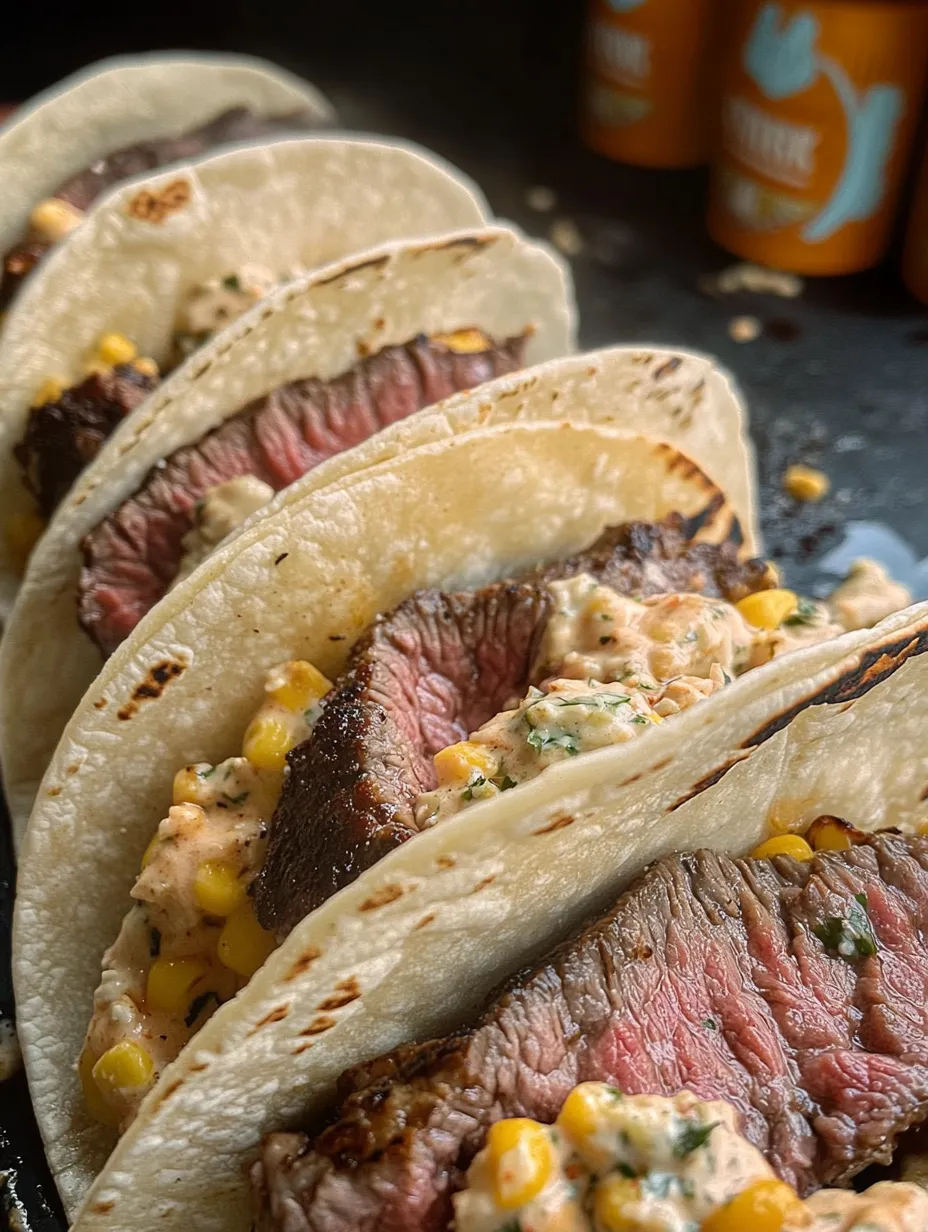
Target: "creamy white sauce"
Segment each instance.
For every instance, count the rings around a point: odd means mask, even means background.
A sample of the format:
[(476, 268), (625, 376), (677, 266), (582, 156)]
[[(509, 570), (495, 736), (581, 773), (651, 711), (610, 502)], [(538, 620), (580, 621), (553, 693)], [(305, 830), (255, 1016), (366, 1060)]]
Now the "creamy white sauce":
[(911, 604), (912, 598), (910, 591), (904, 586), (894, 581), (880, 564), (870, 559), (863, 558), (854, 562), (847, 577), (828, 598), (828, 606), (836, 622), (846, 631), (871, 627), (887, 616)]
[(279, 276), (264, 267), (255, 264), (246, 266), (221, 278), (214, 278), (194, 288), (189, 292), (178, 313), (175, 329), (175, 345), (180, 358), (184, 358), (198, 348), (213, 334), (246, 312), (286, 278), (296, 276), (298, 270)]
[(274, 497), (274, 488), (253, 475), (243, 475), (209, 489), (196, 507), (193, 527), (184, 537), (182, 542), (184, 551), (177, 575), (172, 584), (172, 588), (196, 569), (217, 548), (219, 544)]

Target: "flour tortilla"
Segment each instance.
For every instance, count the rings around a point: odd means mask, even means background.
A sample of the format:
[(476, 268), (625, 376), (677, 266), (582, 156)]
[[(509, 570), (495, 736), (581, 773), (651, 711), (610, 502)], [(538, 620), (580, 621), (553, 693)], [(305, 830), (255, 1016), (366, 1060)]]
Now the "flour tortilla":
[[(0, 336), (0, 530), (9, 515), (34, 509), (11, 451), (21, 434), (38, 387), (50, 375), (70, 383), (80, 378), (83, 363), (102, 333), (116, 331), (132, 338), (140, 352), (162, 362), (168, 357), (178, 309), (190, 289), (253, 263), (281, 273), (314, 268), (387, 241), (480, 225), (487, 217), (485, 204), (473, 185), (444, 164), (407, 144), (320, 136), (234, 148), (219, 155), (127, 183), (106, 196), (42, 264), (19, 295)], [(4, 538), (0, 534), (0, 610), (5, 616), (20, 580)], [(131, 215), (140, 200), (171, 200), (181, 184), (190, 198), (153, 222)]]
[[(75, 602), (83, 536), (138, 487), (152, 466), (179, 448), (196, 441), (254, 399), (290, 380), (307, 377), (332, 378), (357, 363), (358, 355), (426, 335), (477, 325), (499, 340), (529, 331), (525, 362), (543, 361), (573, 350), (575, 314), (569, 275), (562, 261), (546, 245), (527, 242), (511, 229), (483, 228), (433, 240), (391, 244), (322, 269), (281, 289), (203, 348), (122, 425), (75, 486), (34, 553), (0, 649), (0, 760), (17, 842), (22, 832), (39, 782), (67, 720), (104, 660), (77, 622)], [(704, 380), (720, 406), (697, 432), (694, 423), (677, 434), (686, 440), (702, 436), (726, 453), (725, 473), (736, 485), (748, 483), (747, 464), (738, 451), (741, 434), (740, 408), (708, 361), (687, 358), (685, 379), (666, 390), (685, 417), (688, 407), (680, 390)], [(321, 484), (411, 446), (473, 425), (478, 414), (465, 399), (464, 408), (429, 420), (418, 416), (317, 470)], [(589, 416), (621, 421), (629, 382), (624, 359), (610, 364), (610, 378), (619, 383), (605, 406), (592, 405)], [(663, 361), (655, 355), (649, 367), (636, 360), (631, 370), (641, 383)], [(516, 414), (511, 398), (488, 418), (496, 422)], [(550, 415), (550, 401), (536, 401), (528, 416)], [(573, 395), (567, 372), (557, 385), (565, 398)], [(627, 421), (645, 419), (636, 408)]]
[(63, 181), (116, 150), (146, 140), (178, 136), (196, 129), (230, 108), (246, 107), (259, 116), (281, 115), (305, 109), (322, 123), (335, 120), (332, 106), (317, 89), (276, 65), (245, 55), (193, 55), (174, 52), (105, 59), (60, 82), (16, 110), (10, 120), (0, 128), (0, 163), (5, 171), (0, 183), (0, 251), (6, 251), (25, 230), (33, 206), (53, 193)]
[[(564, 555), (590, 542), (605, 525), (629, 519), (659, 519), (674, 511), (690, 517), (710, 508), (704, 532), (716, 540), (731, 535), (735, 517), (719, 491), (693, 463), (667, 445), (599, 425), (558, 419), (479, 426), (426, 443), (321, 487), (313, 474), (291, 487), (268, 515), (258, 517), (155, 608), (108, 661), (69, 723), (43, 784), (21, 849), (16, 934), (19, 1029), (51, 1164), (72, 1207), (107, 1155), (112, 1133), (86, 1119), (73, 1072), (105, 948), (116, 935), (143, 847), (170, 803), (173, 772), (192, 760), (217, 760), (238, 751), (246, 724), (262, 693), (265, 668), (288, 657), (308, 657), (333, 679), (343, 665), (350, 645), (374, 617), (422, 586), (479, 583), (541, 559)], [(184, 669), (159, 696), (142, 703), (136, 690), (165, 654)], [(62, 878), (89, 891), (62, 898)]]
[[(209, 1022), (154, 1090), (88, 1199), (81, 1228), (248, 1228), (241, 1164), (263, 1131), (323, 1105), (340, 1070), (398, 1043), (452, 1026), (506, 972), (557, 938), (591, 908), (604, 905), (645, 862), (674, 849), (704, 845), (742, 852), (777, 827), (800, 826), (827, 808), (866, 828), (894, 824), (910, 829), (923, 817), (928, 758), (924, 741), (928, 605), (920, 605), (876, 626), (775, 661), (630, 744), (571, 760), (412, 839), (300, 924), (242, 994)], [(103, 951), (117, 933), (142, 853), (170, 802), (172, 773), (191, 760), (216, 760), (235, 752), (260, 695), (263, 670), (285, 657), (308, 657), (332, 677), (370, 618), (423, 585), (472, 585), (544, 557), (555, 558), (589, 543), (607, 523), (718, 506), (708, 524), (717, 536), (732, 531), (732, 515), (704, 475), (668, 446), (596, 423), (528, 420), (479, 426), (480, 390), (471, 429), (425, 443), (320, 487), (315, 475), (295, 485), (159, 605), (108, 662), (70, 721), (43, 783), (21, 854), (14, 936), (14, 964), (20, 1032), (35, 1108), (61, 1192), (73, 1212), (114, 1139), (85, 1115), (74, 1070)], [(338, 981), (352, 976), (363, 994), (324, 1021), (319, 1008)], [(182, 670), (152, 699), (152, 670), (169, 662)], [(309, 1024), (317, 1031), (312, 1049), (295, 1053)], [(892, 684), (853, 698), (889, 674)]]

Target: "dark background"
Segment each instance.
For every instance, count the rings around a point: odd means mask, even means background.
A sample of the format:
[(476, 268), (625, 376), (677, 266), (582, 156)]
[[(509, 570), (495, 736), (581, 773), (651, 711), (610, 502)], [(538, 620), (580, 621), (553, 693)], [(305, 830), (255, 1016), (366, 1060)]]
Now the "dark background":
[[(584, 5), (577, 0), (465, 0), (443, 5), (416, 0), (296, 5), (277, 0), (230, 3), (166, 3), (145, 7), (125, 0), (53, 6), (20, 2), (3, 16), (0, 101), (16, 102), (103, 55), (154, 49), (236, 50), (266, 56), (310, 79), (331, 97), (347, 127), (415, 139), (459, 165), (481, 184), (495, 210), (535, 235), (545, 235), (555, 219), (567, 219), (580, 230), (583, 249), (572, 262), (581, 313), (581, 341), (587, 348), (623, 341), (685, 345), (713, 352), (735, 372), (746, 393), (760, 466), (763, 522), (769, 553), (784, 565), (788, 583), (806, 590), (827, 588), (856, 554), (878, 555), (920, 598), (928, 595), (928, 312), (905, 293), (897, 274), (898, 240), (882, 268), (859, 276), (810, 282), (798, 301), (753, 294), (714, 298), (700, 291), (700, 278), (733, 262), (703, 234), (705, 173), (646, 172), (617, 166), (583, 150), (574, 136)], [(16, 1231), (52, 1232), (60, 1226), (20, 1077), (0, 1088), (0, 1210), (15, 1210)], [(798, 506), (781, 491), (782, 471), (794, 460), (819, 465), (832, 479), (832, 493), (822, 504)], [(0, 817), (0, 956), (8, 935), (13, 863)], [(742, 313), (758, 317), (765, 330), (757, 341), (739, 346), (728, 336), (729, 321)], [(525, 199), (530, 186), (555, 188), (559, 201), (553, 214), (534, 213)], [(0, 1015), (13, 1011), (8, 966), (0, 960)]]

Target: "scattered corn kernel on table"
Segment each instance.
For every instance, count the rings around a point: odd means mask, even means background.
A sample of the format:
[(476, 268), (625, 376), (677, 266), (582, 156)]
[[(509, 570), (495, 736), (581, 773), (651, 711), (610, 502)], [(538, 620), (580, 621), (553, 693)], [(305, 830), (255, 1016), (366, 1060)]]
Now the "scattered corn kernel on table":
[[(420, 82), (404, 95), (393, 78), (381, 94), (369, 83), (363, 96), (329, 83), (314, 64), (308, 71), (332, 96), (348, 126), (370, 132), (392, 133), (421, 142), (459, 165), (482, 185), (496, 211), (534, 235), (546, 235), (572, 259), (582, 317), (581, 342), (587, 348), (620, 341), (682, 345), (714, 353), (738, 376), (750, 406), (762, 486), (762, 519), (768, 553), (782, 566), (789, 584), (807, 593), (827, 586), (857, 555), (875, 555), (919, 597), (928, 597), (928, 520), (922, 512), (928, 493), (924, 453), (928, 421), (928, 313), (905, 295), (891, 266), (859, 277), (802, 285), (775, 279), (766, 291), (748, 290), (744, 279), (724, 272), (736, 263), (709, 242), (701, 225), (705, 182), (701, 173), (647, 173), (614, 166), (545, 131), (512, 130), (492, 109), (472, 101), (450, 128), (447, 111), (427, 103), (428, 83)], [(59, 1232), (65, 1225), (30, 1113), (24, 1076), (20, 1073), (0, 1088), (0, 1206), (17, 1232)], [(0, 825), (0, 1016), (13, 1014), (8, 955), (13, 869), (8, 833)]]

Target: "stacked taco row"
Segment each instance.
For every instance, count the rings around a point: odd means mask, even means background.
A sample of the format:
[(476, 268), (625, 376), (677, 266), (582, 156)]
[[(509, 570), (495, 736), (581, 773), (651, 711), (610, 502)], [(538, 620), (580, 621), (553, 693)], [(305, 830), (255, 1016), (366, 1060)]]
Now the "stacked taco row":
[[(20, 846), (14, 946), (19, 1033), (48, 1158), (77, 1229), (443, 1230), (793, 1229), (923, 1228), (926, 1202), (917, 1186), (889, 1181), (858, 1196), (837, 1191), (928, 1113), (920, 920), (926, 892), (924, 706), (928, 611), (870, 562), (824, 599), (799, 596), (763, 557), (752, 449), (740, 391), (709, 356), (623, 345), (577, 356), (570, 274), (546, 247), (489, 220), (480, 195), (454, 171), (409, 146), (327, 135), (249, 144), (127, 182), (81, 208), (17, 291), (0, 337), (7, 595), (17, 594), (0, 643), (0, 741), (6, 792)], [(29, 127), (100, 105), (99, 139), (22, 186), (8, 264), (37, 236), (21, 227), (38, 191), (69, 208), (88, 155), (101, 191), (124, 173), (203, 151), (203, 132), (226, 133), (226, 110), (286, 117), (273, 72), (250, 100), (227, 65), (213, 112), (158, 112), (170, 63), (106, 67), (0, 132), (0, 155), (28, 147)], [(99, 82), (123, 73), (140, 101), (138, 132), (108, 125)]]

